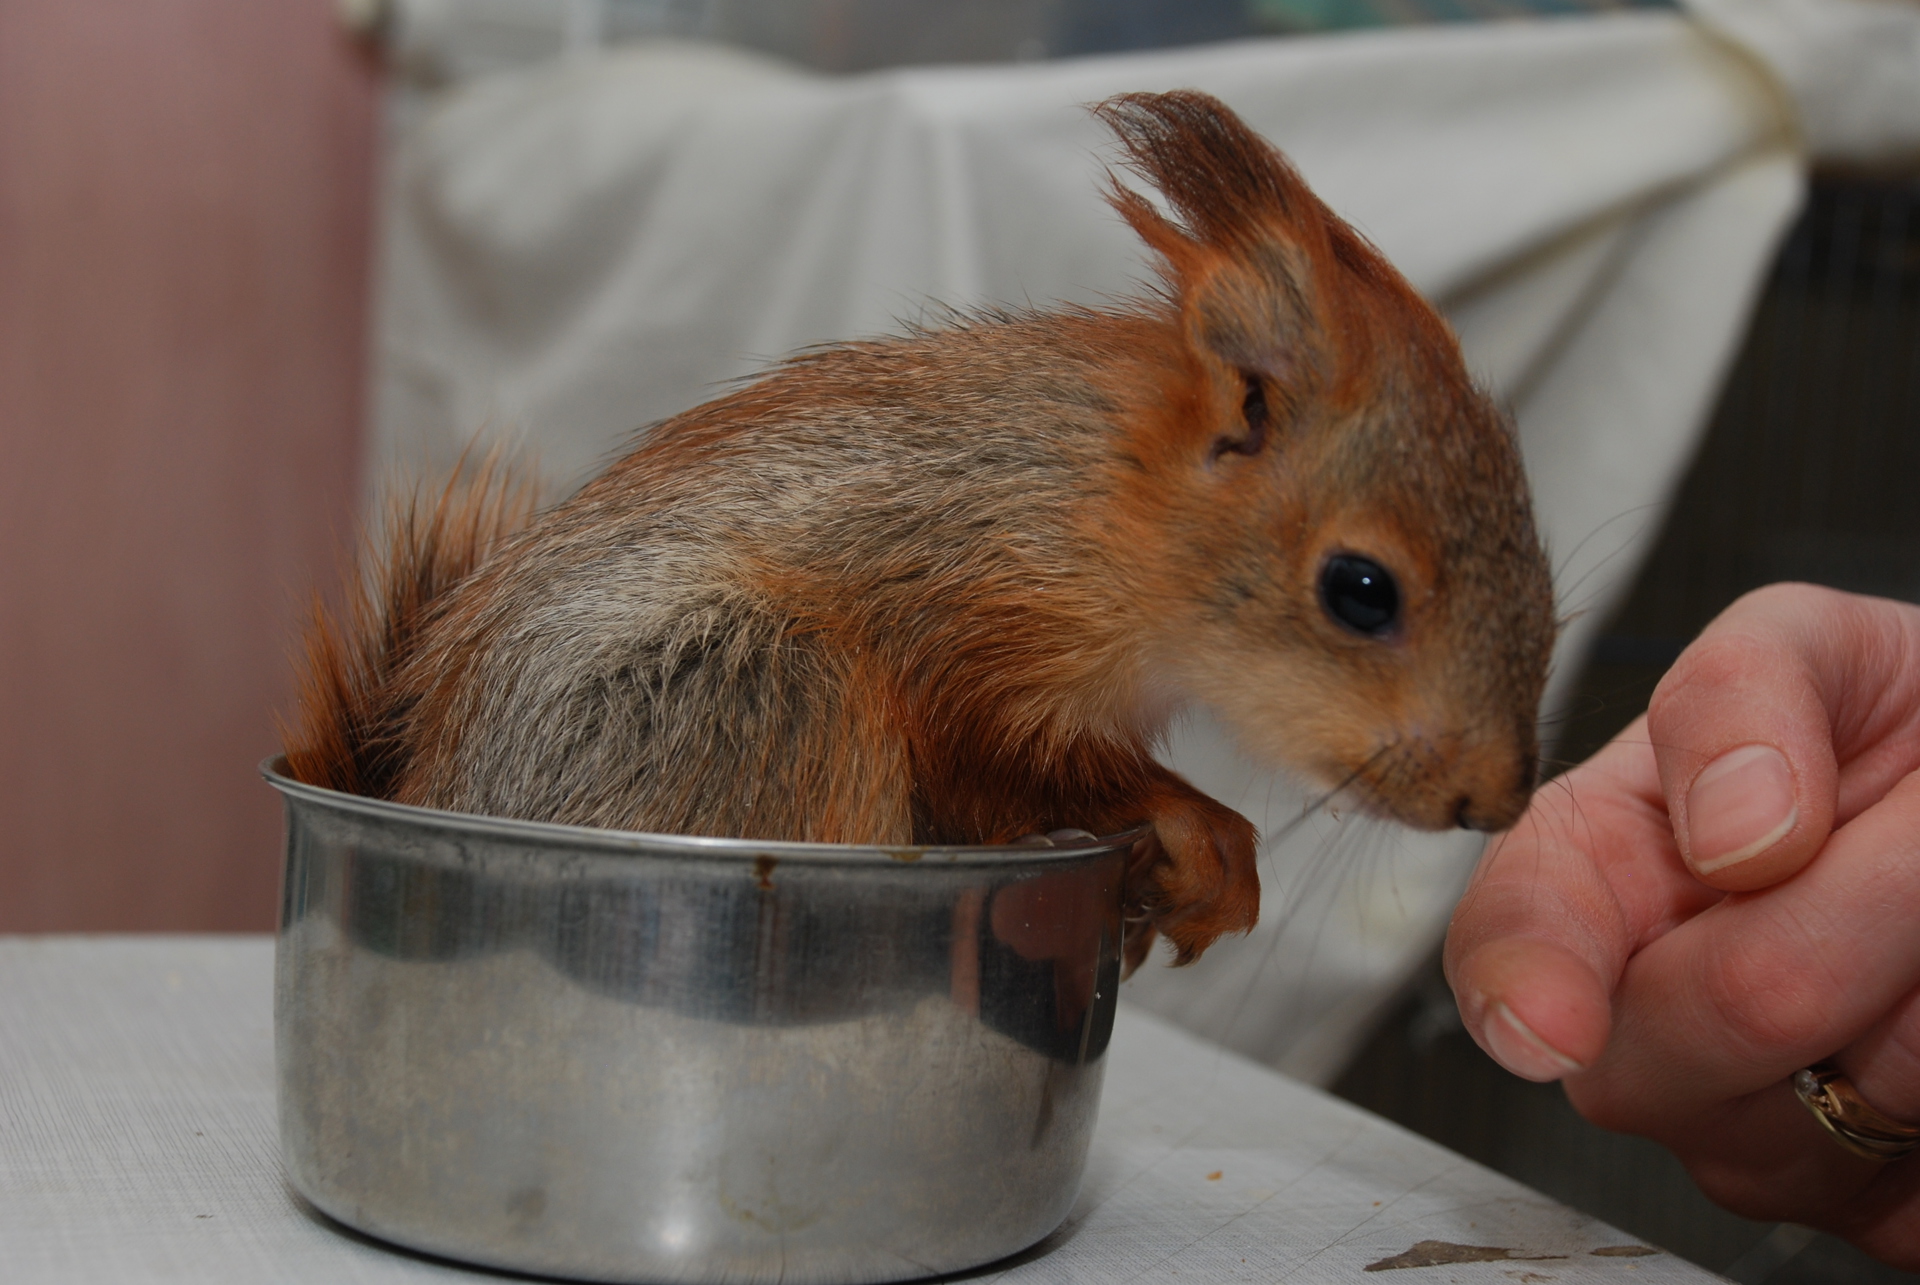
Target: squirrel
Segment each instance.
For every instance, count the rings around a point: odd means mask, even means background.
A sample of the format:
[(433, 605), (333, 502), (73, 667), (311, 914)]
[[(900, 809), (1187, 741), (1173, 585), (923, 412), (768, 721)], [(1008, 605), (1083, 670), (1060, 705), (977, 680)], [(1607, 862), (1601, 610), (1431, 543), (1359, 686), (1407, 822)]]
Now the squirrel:
[(1313, 195), (1283, 155), (1210, 95), (1125, 94), (1093, 108), (1170, 212), (1109, 175), (1107, 199), (1156, 256), (1160, 289), (1107, 307), (977, 312), (896, 337), (809, 349), (721, 397), (664, 422), (572, 496), (541, 513), (497, 473), (398, 523), (383, 565), (347, 607), (315, 618), (287, 753), (293, 776), (317, 785), (441, 809), (630, 830), (877, 845), (990, 844), (1070, 826), (1109, 835), (1149, 822), (1155, 839), (1129, 876), (1129, 902), (1149, 926), (1126, 944), (1130, 970), (1158, 931), (1182, 964), (1258, 918), (1255, 828), (1154, 760), (1153, 746), (1190, 701), (1216, 710), (1250, 755), (1342, 791), (1360, 807), (1418, 828), (1504, 829), (1520, 818), (1536, 780), (1536, 717), (1556, 629), (1550, 577), (1510, 422), (1471, 378), (1447, 324), (1366, 240)]

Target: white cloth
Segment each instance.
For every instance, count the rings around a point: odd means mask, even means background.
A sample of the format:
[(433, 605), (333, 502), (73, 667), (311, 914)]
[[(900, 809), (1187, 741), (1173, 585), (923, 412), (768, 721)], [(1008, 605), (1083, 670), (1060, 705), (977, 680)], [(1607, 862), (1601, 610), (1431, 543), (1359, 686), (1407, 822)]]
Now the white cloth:
[(1868, 164), (1920, 158), (1920, 0), (1684, 0), (1687, 8), (1708, 25), (1753, 53), (1771, 70), (1792, 102), (1806, 149), (1817, 159)]
[[(1289, 153), (1321, 194), (1376, 242), (1456, 323), (1472, 364), (1514, 408), (1568, 612), (1556, 694), (1658, 527), (1802, 182), (1782, 97), (1752, 62), (1674, 13), (1405, 29), (1040, 64), (817, 77), (718, 48), (655, 45), (480, 79), (430, 107), (407, 133), (392, 164), (381, 324), (377, 458), (386, 472), (444, 468), (474, 439), (525, 439), (557, 480), (581, 479), (642, 425), (681, 410), (799, 345), (892, 331), (930, 305), (1094, 301), (1134, 289), (1147, 275), (1139, 246), (1098, 195), (1113, 149), (1084, 106), (1118, 92), (1193, 86), (1218, 95)], [(1321, 819), (1266, 852), (1267, 916), (1251, 943), (1226, 942), (1191, 970), (1143, 969), (1131, 997), (1195, 1029), (1312, 1079), (1332, 1075), (1376, 1011), (1435, 942), (1480, 845), (1472, 835), (1413, 836)], [(1178, 731), (1170, 762), (1272, 834), (1294, 816), (1298, 795), (1245, 765), (1203, 718)]]

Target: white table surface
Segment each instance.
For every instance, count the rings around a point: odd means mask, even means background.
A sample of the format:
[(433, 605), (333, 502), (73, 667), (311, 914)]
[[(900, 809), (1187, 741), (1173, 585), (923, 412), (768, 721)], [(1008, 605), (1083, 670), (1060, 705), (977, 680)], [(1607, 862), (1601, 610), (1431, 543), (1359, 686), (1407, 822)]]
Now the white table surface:
[[(350, 1232), (308, 1208), (282, 1180), (275, 1129), (269, 937), (0, 937), (0, 1279), (11, 1285), (271, 1282), (382, 1283), (504, 1278), (394, 1249)], [(1595, 1254), (1634, 1243), (1629, 1237), (1371, 1115), (1204, 1042), (1123, 1003), (1110, 1053), (1104, 1098), (1082, 1194), (1065, 1225), (1037, 1248), (961, 1279), (1010, 1282), (1239, 1281), (1360, 1281), (1365, 1270), (1406, 1270), (1381, 1285), (1711, 1281), (1719, 1278), (1663, 1253)], [(1424, 1241), (1483, 1248), (1479, 1261), (1384, 1267)]]

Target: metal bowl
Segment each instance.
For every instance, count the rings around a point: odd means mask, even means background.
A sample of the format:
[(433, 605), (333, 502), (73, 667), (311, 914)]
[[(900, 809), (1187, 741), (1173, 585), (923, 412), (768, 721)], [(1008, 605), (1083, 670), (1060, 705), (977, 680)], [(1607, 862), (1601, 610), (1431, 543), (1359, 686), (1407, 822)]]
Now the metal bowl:
[(291, 781), (277, 759), (262, 770), (286, 799), (288, 846), (276, 970), (276, 1039), (282, 1143), (289, 1179), (319, 1209), (354, 1228), (406, 1246), (497, 1267), (599, 1280), (673, 1282), (861, 1282), (912, 1278), (986, 1263), (1032, 1244), (1056, 1227), (1073, 1203), (1093, 1128), (1120, 967), (1122, 878), (1138, 832), (1080, 846), (893, 849), (621, 833), (448, 813), (349, 796)]

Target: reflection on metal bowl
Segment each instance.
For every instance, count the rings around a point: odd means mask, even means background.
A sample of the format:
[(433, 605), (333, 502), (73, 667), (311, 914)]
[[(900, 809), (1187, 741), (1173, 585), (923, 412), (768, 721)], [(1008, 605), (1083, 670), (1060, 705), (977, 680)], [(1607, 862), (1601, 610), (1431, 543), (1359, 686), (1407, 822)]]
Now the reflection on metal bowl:
[(287, 803), (288, 848), (275, 986), (282, 1145), (290, 1181), (327, 1215), (402, 1245), (498, 1267), (607, 1281), (881, 1282), (956, 1270), (1016, 1252), (1056, 1228), (1074, 1200), (1094, 1121), (1119, 978), (1121, 881), (1138, 833), (1076, 847), (882, 849), (632, 834), (453, 814), (348, 796), (290, 781), (278, 759), (264, 769)]

